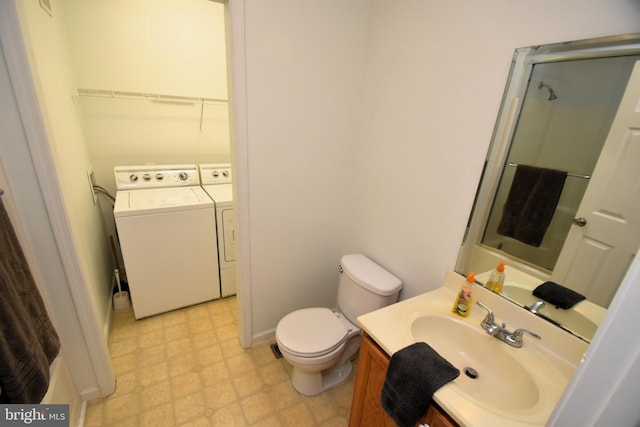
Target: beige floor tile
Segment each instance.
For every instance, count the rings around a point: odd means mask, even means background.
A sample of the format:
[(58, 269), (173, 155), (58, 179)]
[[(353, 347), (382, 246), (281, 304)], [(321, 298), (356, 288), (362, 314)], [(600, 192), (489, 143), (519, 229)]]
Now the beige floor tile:
[(164, 380), (148, 386), (145, 386), (138, 394), (138, 399), (140, 410), (145, 411), (158, 406), (171, 403), (172, 399), (172, 392), (170, 380)]
[(231, 377), (230, 371), (229, 371), (225, 362), (223, 361), (208, 365), (203, 367), (200, 373), (202, 379), (205, 387), (208, 387), (215, 384), (219, 380), (226, 379), (230, 379)]
[(271, 388), (270, 395), (275, 406), (277, 410), (281, 410), (288, 407), (293, 406), (302, 399), (302, 395), (297, 392), (293, 387), (290, 381), (288, 381), (276, 385)]
[(169, 375), (168, 366), (167, 362), (163, 361), (154, 365), (142, 367), (139, 371), (139, 381), (140, 385), (147, 386), (167, 379)]
[(239, 344), (237, 326), (237, 305), (235, 297), (231, 297), (135, 321), (131, 308), (114, 312), (109, 346), (116, 375), (117, 388), (115, 393), (88, 406), (84, 422), (86, 427), (109, 426), (124, 427), (129, 426), (278, 426), (297, 425), (330, 427), (347, 425), (353, 389), (353, 374), (347, 383), (314, 397), (303, 396), (293, 389), (290, 378), (293, 368), (285, 360), (276, 360), (267, 342), (246, 350)]
[(240, 403), (245, 417), (250, 424), (252, 424), (263, 418), (270, 416), (274, 411), (274, 407), (268, 393), (260, 392), (242, 399)]
[(110, 354), (112, 358), (134, 353), (137, 348), (137, 339), (136, 335), (131, 337), (127, 338), (116, 341), (112, 341), (109, 346)]
[(173, 400), (175, 419), (177, 424), (182, 424), (205, 415), (206, 406), (204, 396), (202, 392), (199, 392), (181, 397)]
[(349, 421), (348, 417), (344, 416), (336, 416), (324, 422), (319, 424), (319, 426), (324, 427), (342, 427), (347, 426)]
[(112, 361), (114, 372), (115, 370), (116, 375), (132, 371), (136, 369), (136, 355), (132, 353), (128, 354), (116, 357), (112, 357)]
[(262, 380), (265, 384), (274, 385), (286, 381), (290, 378), (288, 373), (282, 363), (278, 361), (273, 362), (268, 364), (261, 367), (258, 372)]
[(278, 417), (281, 422), (283, 426), (291, 427), (295, 427), (305, 425), (313, 425), (311, 421), (313, 417), (304, 403), (301, 402), (296, 405), (292, 407), (283, 410), (279, 412)]
[(339, 409), (334, 399), (326, 393), (307, 398), (305, 403), (310, 410), (314, 420), (319, 423), (326, 421), (334, 416), (338, 415), (338, 411)]
[(180, 354), (169, 359), (169, 367), (170, 375), (173, 376), (179, 375), (188, 372), (194, 372), (198, 364), (196, 359), (196, 355), (192, 352)]
[(224, 359), (223, 356), (222, 350), (219, 345), (215, 344), (214, 345), (200, 349), (195, 351), (196, 359), (197, 363), (203, 365), (207, 365), (222, 361)]
[(216, 334), (220, 342), (223, 342), (229, 340), (238, 338), (237, 325), (232, 323), (231, 323), (224, 325), (216, 327)]
[(137, 343), (138, 347), (143, 349), (150, 348), (160, 345), (164, 344), (164, 330), (157, 330), (151, 332), (139, 334), (138, 336)]
[(104, 421), (108, 424), (112, 424), (122, 422), (131, 417), (137, 416), (138, 409), (137, 400), (134, 394), (126, 394), (121, 396), (117, 396), (107, 399), (105, 403), (105, 417)]
[(231, 379), (220, 379), (214, 384), (204, 389), (205, 400), (207, 407), (217, 410), (230, 404), (236, 401), (238, 397)]
[[(252, 427), (279, 427), (283, 426), (283, 423), (278, 419), (277, 415), (274, 415), (270, 417), (259, 421), (253, 424)], [(308, 425), (310, 424), (306, 424), (304, 425)]]
[(171, 402), (158, 406), (157, 406), (140, 414), (139, 419), (139, 426), (144, 427), (171, 427), (176, 425), (173, 406)]
[(110, 342), (114, 343), (120, 341), (131, 338), (136, 338), (138, 334), (134, 323), (126, 323), (119, 327), (111, 330), (110, 337)]
[(165, 361), (166, 357), (165, 353), (166, 349), (164, 343), (160, 343), (160, 344), (146, 348), (138, 348), (135, 354), (138, 369), (143, 369), (141, 368), (152, 366)]
[(175, 339), (167, 342), (165, 346), (166, 352), (167, 357), (171, 358), (178, 355), (188, 354), (192, 352), (194, 348), (193, 347), (192, 340), (187, 336)]
[(123, 374), (116, 375), (116, 389), (113, 395), (111, 395), (115, 397), (134, 392), (134, 391), (138, 385), (138, 374), (135, 370), (127, 373)]
[(174, 376), (170, 379), (173, 398), (177, 398), (188, 395), (194, 392), (201, 390), (202, 388), (200, 377), (197, 372), (187, 372), (180, 375)]
[(173, 324), (165, 328), (165, 339), (167, 343), (174, 340), (185, 339), (189, 339), (189, 328), (185, 320), (179, 323)]
[(185, 309), (188, 320), (192, 320), (204, 318), (208, 318), (209, 315), (208, 304), (204, 303), (206, 304), (201, 304), (190, 307)]
[(211, 422), (210, 417), (209, 417), (204, 416), (194, 420), (191, 420), (183, 424), (180, 424), (180, 426), (189, 427), (210, 427), (212, 426)]
[(257, 368), (250, 356), (244, 353), (232, 357), (226, 360), (230, 372), (232, 376), (240, 376), (248, 372), (253, 371)]
[(212, 322), (207, 315), (206, 317), (202, 317), (196, 318), (187, 322), (187, 325), (191, 334), (194, 335), (205, 332), (213, 332), (214, 330)]
[(230, 405), (226, 406), (215, 411), (215, 412), (211, 418), (212, 426), (239, 427), (243, 427), (248, 425), (241, 408), (239, 402), (235, 402)]
[(237, 338), (234, 338), (220, 343), (220, 347), (222, 348), (223, 354), (225, 358), (230, 358), (236, 355), (246, 353), (250, 355), (253, 353), (248, 349), (244, 349)]
[(219, 344), (216, 336), (215, 331), (212, 329), (207, 331), (193, 334), (191, 337), (191, 340), (193, 349), (198, 350), (210, 346)]
[(262, 390), (264, 383), (255, 371), (250, 371), (240, 376), (234, 376), (232, 380), (234, 386), (237, 393), (240, 398), (243, 398), (258, 392)]
[(163, 322), (165, 328), (177, 325), (186, 322), (187, 318), (186, 309), (177, 310), (162, 314)]

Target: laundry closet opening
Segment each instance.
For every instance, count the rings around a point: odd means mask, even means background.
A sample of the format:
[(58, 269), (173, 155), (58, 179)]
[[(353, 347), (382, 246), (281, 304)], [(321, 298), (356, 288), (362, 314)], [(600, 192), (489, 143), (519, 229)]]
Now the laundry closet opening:
[[(113, 167), (134, 165), (225, 164), (231, 163), (229, 112), (227, 86), (227, 50), (224, 4), (207, 0), (131, 0), (126, 2), (69, 0), (56, 6), (52, 13), (63, 15), (64, 19), (74, 84), (72, 96), (92, 164), (87, 173), (93, 172), (93, 181), (113, 195), (117, 193)], [(112, 203), (106, 198), (98, 197), (106, 235), (113, 237), (116, 244), (117, 262), (124, 267), (123, 275), (126, 279), (127, 260), (121, 258), (118, 231), (115, 226)]]

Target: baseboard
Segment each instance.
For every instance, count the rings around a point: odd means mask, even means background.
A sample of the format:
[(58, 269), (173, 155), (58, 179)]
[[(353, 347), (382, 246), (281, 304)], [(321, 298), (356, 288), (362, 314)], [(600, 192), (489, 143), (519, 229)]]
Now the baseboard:
[(275, 328), (268, 330), (252, 336), (252, 343), (251, 347), (253, 347), (259, 344), (272, 341), (275, 341)]
[(84, 427), (84, 424), (86, 415), (87, 405), (87, 401), (82, 401), (80, 408), (80, 412), (76, 425), (76, 427)]

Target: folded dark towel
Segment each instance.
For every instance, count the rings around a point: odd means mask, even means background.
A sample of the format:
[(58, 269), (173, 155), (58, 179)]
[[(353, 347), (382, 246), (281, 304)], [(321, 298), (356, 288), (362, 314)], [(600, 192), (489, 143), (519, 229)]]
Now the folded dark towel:
[(381, 395), (381, 403), (383, 408), (394, 420), (399, 427), (412, 426), (425, 414), (434, 392), (441, 387), (459, 376), (460, 371), (443, 358), (432, 348), (424, 342), (418, 342), (400, 350), (391, 357)]
[(49, 366), (58, 353), (60, 346), (58, 337), (49, 317), (3, 204), (0, 199), (0, 384), (0, 403), (29, 404), (39, 403), (47, 391), (49, 384)]
[(585, 299), (586, 297), (570, 289), (556, 283), (548, 281), (534, 288), (533, 295), (546, 301), (562, 309), (568, 309), (572, 307), (577, 303)]
[(554, 214), (568, 173), (561, 171), (518, 164), (503, 211), (503, 215), (497, 229), (498, 234), (514, 238), (524, 243), (539, 247)]

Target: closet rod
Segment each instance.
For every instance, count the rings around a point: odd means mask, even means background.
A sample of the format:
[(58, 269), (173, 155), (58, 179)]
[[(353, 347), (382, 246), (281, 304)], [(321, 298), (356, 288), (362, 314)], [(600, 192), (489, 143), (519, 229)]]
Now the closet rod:
[[(590, 175), (580, 174), (575, 173), (567, 172), (567, 176), (571, 177), (575, 177), (585, 179), (590, 179), (591, 177)], [(512, 167), (516, 167), (519, 165), (517, 164), (509, 161), (508, 166)]]
[(195, 97), (160, 94), (138, 92), (120, 91), (111, 90), (91, 89), (78, 88), (76, 89), (78, 96), (83, 96), (107, 98), (116, 98), (127, 99), (146, 100), (159, 102), (174, 103), (227, 103), (226, 99), (211, 98), (203, 97)]

